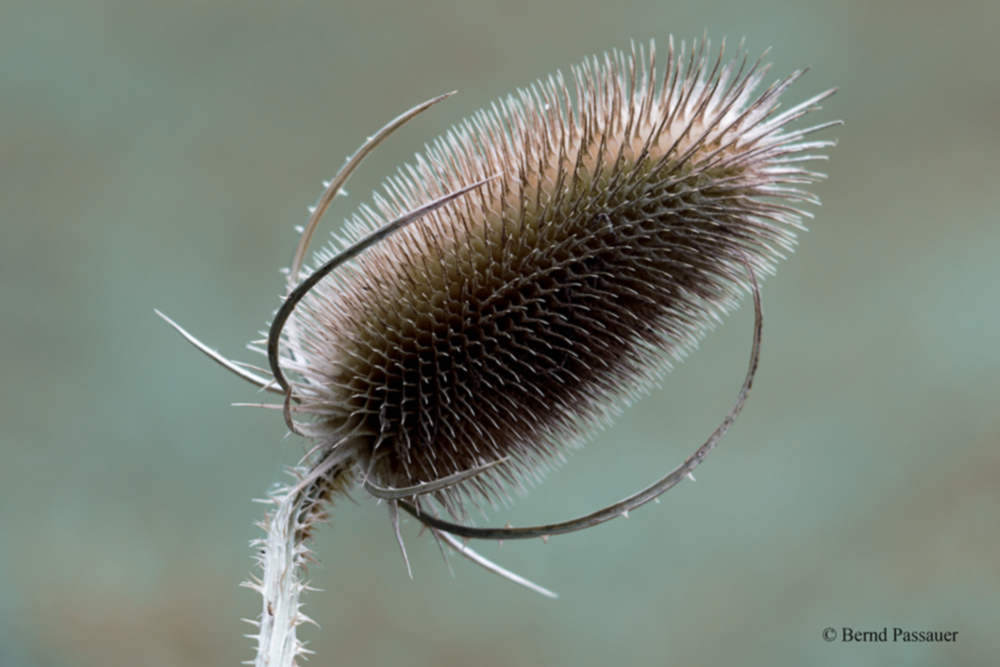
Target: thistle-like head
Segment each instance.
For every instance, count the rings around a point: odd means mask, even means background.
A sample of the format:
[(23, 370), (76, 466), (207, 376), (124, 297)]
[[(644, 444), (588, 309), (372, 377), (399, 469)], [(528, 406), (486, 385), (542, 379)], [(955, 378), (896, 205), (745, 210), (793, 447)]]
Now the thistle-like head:
[[(797, 206), (817, 200), (799, 187), (822, 177), (803, 165), (832, 142), (806, 140), (806, 135), (830, 125), (788, 129), (832, 90), (778, 113), (778, 99), (802, 72), (759, 90), (768, 67), (706, 55), (707, 44), (675, 51), (672, 42), (661, 74), (652, 48), (591, 59), (573, 70), (569, 87), (560, 73), (498, 102), (455, 127), (385, 183), (385, 193), (352, 217), (340, 241), (317, 253), (313, 276), (291, 294), (270, 333), (271, 369), (288, 390), (287, 409), (293, 428), (317, 441), (315, 468), (334, 472), (343, 488), (363, 479), (374, 488), (414, 487), (479, 472), (432, 491), (453, 516), (463, 515), (463, 499), (492, 499), (539, 477), (569, 446), (612, 418), (620, 405), (643, 391), (739, 301), (756, 273), (768, 273), (792, 245), (804, 214)], [(293, 264), (291, 283), (310, 273)], [(328, 188), (327, 204), (343, 183)]]

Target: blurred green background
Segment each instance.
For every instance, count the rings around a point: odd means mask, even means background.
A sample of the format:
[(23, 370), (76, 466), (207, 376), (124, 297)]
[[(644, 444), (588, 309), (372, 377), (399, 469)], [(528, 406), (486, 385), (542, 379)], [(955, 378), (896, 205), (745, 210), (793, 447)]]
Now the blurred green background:
[[(315, 545), (321, 560), (305, 610), (323, 626), (303, 630), (317, 665), (984, 665), (1000, 654), (1000, 144), (1000, 3), (990, 0), (945, 2), (631, 1), (510, 0), (342, 3), (51, 1), (0, 4), (0, 667), (233, 665), (252, 656), (241, 618), (258, 614), (258, 597), (237, 585), (248, 573), (260, 497), (302, 450), (274, 412), (228, 407), (260, 396), (195, 352), (152, 313), (157, 306), (231, 357), (256, 361), (244, 348), (276, 308), (296, 232), (322, 186), (360, 142), (388, 119), (433, 95), (456, 89), (461, 93), (411, 124), (369, 160), (325, 224), (332, 230), (398, 165), (452, 124), (498, 97), (585, 57), (636, 41), (728, 37), (731, 51), (742, 36), (754, 57), (771, 46), (772, 79), (809, 64), (814, 68), (786, 97), (786, 105), (835, 85), (841, 89), (811, 121), (843, 119), (819, 193), (824, 203), (797, 251), (765, 285), (764, 349), (760, 373), (741, 419), (697, 476), (626, 520), (551, 541), (479, 545), (488, 557), (562, 594), (555, 602), (522, 590), (452, 556), (453, 577), (429, 537), (405, 525), (415, 579), (408, 579), (383, 508), (368, 499), (339, 505)], [(676, 465), (710, 433), (735, 397), (748, 355), (753, 314), (745, 306), (646, 398), (525, 499), (492, 517), (494, 523), (558, 520), (613, 502)], [(822, 641), (824, 627), (960, 631), (955, 644), (850, 644)]]

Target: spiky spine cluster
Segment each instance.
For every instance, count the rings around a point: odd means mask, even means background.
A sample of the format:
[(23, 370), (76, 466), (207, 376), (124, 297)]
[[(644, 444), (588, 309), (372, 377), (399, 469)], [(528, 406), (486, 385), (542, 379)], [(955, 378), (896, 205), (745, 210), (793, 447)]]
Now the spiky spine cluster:
[[(499, 102), (455, 128), (386, 184), (387, 197), (376, 197), (375, 210), (364, 206), (347, 229), (345, 245), (408, 210), (495, 173), (501, 177), (382, 242), (312, 290), (288, 322), (283, 341), (283, 366), (300, 374), (293, 388), (299, 411), (314, 418), (300, 428), (351, 458), (356, 469), (381, 486), (406, 487), (505, 459), (505, 463), (436, 496), (454, 514), (462, 514), (462, 492), (491, 499), (505, 488), (539, 476), (560, 451), (612, 417), (620, 400), (628, 401), (686, 353), (744, 291), (743, 257), (763, 273), (791, 246), (802, 215), (793, 205), (815, 199), (795, 186), (821, 177), (799, 166), (827, 143), (802, 141), (814, 129), (784, 130), (828, 93), (776, 115), (777, 99), (801, 73), (796, 73), (753, 96), (768, 68), (746, 67), (745, 57), (726, 62), (705, 57), (705, 45), (675, 54), (672, 42), (662, 81), (657, 77), (653, 54), (616, 54), (574, 68), (575, 98), (559, 75)], [(318, 264), (337, 252), (331, 247), (317, 255)]]

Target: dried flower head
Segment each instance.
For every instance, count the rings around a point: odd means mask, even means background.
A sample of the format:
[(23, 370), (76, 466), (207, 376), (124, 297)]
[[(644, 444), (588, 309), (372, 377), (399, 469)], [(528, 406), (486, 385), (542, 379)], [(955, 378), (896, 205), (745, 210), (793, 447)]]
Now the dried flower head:
[[(746, 396), (756, 363), (761, 323), (755, 274), (769, 273), (792, 244), (804, 214), (797, 206), (816, 199), (798, 187), (822, 177), (803, 166), (832, 142), (804, 140), (807, 135), (835, 123), (787, 129), (833, 90), (778, 113), (778, 100), (801, 71), (756, 92), (768, 69), (740, 55), (730, 61), (706, 56), (707, 42), (675, 52), (672, 40), (661, 79), (652, 48), (588, 60), (572, 71), (572, 90), (559, 73), (495, 104), (455, 127), (385, 183), (385, 192), (353, 216), (339, 240), (316, 254), (314, 268), (301, 265), (315, 226), (354, 168), (389, 134), (445, 95), (402, 115), (362, 147), (326, 189), (305, 228), (289, 274), (289, 293), (273, 321), (266, 344), (272, 378), (260, 377), (212, 353), (214, 358), (253, 382), (283, 394), (288, 426), (316, 442), (292, 496), (314, 503), (362, 483), (371, 493), (387, 500), (395, 524), (400, 505), (454, 544), (448, 533), (477, 537), (528, 537), (575, 529), (617, 516), (663, 492), (699, 463), (732, 422)], [(441, 520), (436, 506), (464, 521), (466, 500), (491, 502), (535, 480), (573, 444), (610, 419), (685, 354), (748, 291), (753, 293), (758, 316), (753, 361), (737, 405), (699, 452), (656, 485), (621, 503), (573, 522), (528, 529), (477, 529)]]
[(701, 51), (668, 55), (664, 82), (657, 80), (651, 45), (649, 58), (618, 53), (573, 69), (573, 94), (559, 75), (499, 102), (452, 129), (385, 184), (385, 194), (353, 216), (340, 243), (317, 254), (317, 266), (408, 212), (482, 181), (474, 190), (374, 245), (305, 292), (282, 328), (279, 366), (299, 374), (290, 386), (297, 412), (312, 419), (296, 428), (341, 453), (347, 468), (381, 487), (410, 487), (497, 463), (477, 475), (433, 493), (455, 516), (462, 516), (463, 496), (495, 497), (538, 476), (567, 447), (613, 416), (621, 399), (632, 399), (688, 351), (721, 314), (733, 309), (748, 283), (744, 262), (765, 273), (791, 244), (802, 213), (787, 205), (814, 199), (795, 187), (819, 177), (800, 166), (809, 151), (829, 143), (801, 141), (813, 128), (788, 132), (783, 126), (805, 114), (825, 93), (776, 116), (777, 97), (799, 76), (799, 72), (753, 96), (767, 68), (744, 68), (745, 59), (709, 61)]

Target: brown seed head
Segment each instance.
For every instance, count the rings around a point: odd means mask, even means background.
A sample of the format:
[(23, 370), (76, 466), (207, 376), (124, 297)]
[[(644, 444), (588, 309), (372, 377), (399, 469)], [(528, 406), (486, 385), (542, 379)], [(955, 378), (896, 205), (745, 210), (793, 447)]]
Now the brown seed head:
[[(569, 446), (606, 421), (686, 353), (746, 291), (744, 257), (759, 272), (768, 272), (792, 243), (803, 214), (794, 205), (816, 199), (796, 186), (821, 178), (800, 165), (832, 142), (804, 142), (805, 135), (824, 126), (789, 131), (785, 126), (808, 112), (832, 90), (778, 115), (777, 99), (801, 72), (755, 93), (768, 68), (746, 67), (745, 55), (728, 62), (706, 58), (704, 45), (676, 54), (672, 42), (662, 81), (654, 65), (653, 49), (592, 59), (573, 70), (573, 94), (559, 74), (500, 101), (452, 129), (385, 184), (386, 193), (353, 217), (341, 242), (344, 247), (408, 211), (495, 174), (500, 176), (383, 240), (313, 287), (290, 316), (281, 338), (281, 366), (298, 374), (291, 388), (297, 411), (312, 417), (297, 427), (339, 454), (346, 467), (383, 487), (408, 487), (502, 460), (484, 473), (435, 494), (454, 515), (462, 514), (462, 495), (490, 499), (539, 476)], [(317, 266), (338, 252), (332, 246), (317, 254)]]

